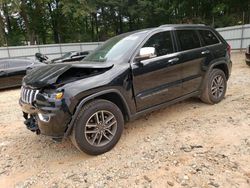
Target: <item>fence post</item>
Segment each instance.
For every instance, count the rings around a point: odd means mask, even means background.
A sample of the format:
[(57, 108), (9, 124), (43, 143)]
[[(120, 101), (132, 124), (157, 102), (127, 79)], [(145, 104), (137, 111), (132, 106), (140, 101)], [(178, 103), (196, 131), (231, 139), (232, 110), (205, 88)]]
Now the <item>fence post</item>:
[(8, 58), (10, 59), (11, 58), (10, 55), (9, 47), (7, 46)]
[(82, 47), (82, 43), (78, 43), (80, 44), (80, 51), (82, 52), (83, 51)]
[(242, 52), (243, 48), (244, 32), (244, 25), (242, 25), (241, 39), (240, 52)]
[(62, 52), (62, 47), (60, 42), (59, 45), (61, 57), (63, 55)]
[(39, 44), (37, 46), (39, 54), (40, 53), (41, 53)]

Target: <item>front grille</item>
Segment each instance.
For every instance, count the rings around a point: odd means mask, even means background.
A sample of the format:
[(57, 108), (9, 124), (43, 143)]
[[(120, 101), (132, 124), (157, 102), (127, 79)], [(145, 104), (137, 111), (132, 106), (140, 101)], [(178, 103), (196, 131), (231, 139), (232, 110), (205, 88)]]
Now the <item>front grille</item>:
[(21, 100), (26, 103), (31, 104), (36, 100), (36, 97), (39, 92), (39, 90), (27, 89), (29, 88), (22, 87), (21, 90)]

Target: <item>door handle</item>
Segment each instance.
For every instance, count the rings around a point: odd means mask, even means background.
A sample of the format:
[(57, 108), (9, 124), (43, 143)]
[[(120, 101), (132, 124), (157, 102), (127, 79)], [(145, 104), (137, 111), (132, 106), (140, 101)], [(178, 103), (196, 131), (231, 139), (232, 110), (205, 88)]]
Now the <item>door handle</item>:
[(168, 63), (173, 64), (179, 61), (179, 58), (172, 58), (174, 59), (170, 59), (168, 62)]
[(204, 51), (202, 51), (201, 54), (204, 55), (209, 54), (211, 52), (208, 50)]

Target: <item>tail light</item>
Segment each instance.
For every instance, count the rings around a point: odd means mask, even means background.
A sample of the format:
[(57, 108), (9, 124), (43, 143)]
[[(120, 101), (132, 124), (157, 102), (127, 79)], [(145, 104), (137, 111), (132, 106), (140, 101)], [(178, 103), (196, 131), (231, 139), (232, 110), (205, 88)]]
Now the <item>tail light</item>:
[(231, 56), (231, 46), (229, 44), (227, 47), (227, 51), (230, 58)]

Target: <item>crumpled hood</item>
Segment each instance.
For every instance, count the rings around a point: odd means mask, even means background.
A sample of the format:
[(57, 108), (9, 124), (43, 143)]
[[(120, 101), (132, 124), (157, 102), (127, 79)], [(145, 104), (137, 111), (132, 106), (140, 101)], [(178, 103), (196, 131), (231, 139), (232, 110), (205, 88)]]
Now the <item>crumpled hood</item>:
[[(92, 64), (84, 63), (74, 63), (72, 64), (63, 64), (49, 65), (37, 68), (30, 72), (24, 77), (23, 81), (23, 85), (25, 85), (36, 88), (41, 88), (50, 85), (57, 84), (58, 82), (58, 78), (61, 77), (65, 74), (69, 74), (68, 77), (72, 76), (73, 77), (77, 74), (82, 73), (83, 76), (87, 71), (90, 72), (90, 70), (94, 72), (95, 71), (111, 68), (114, 64), (100, 63), (101, 64), (95, 63), (90, 63)], [(78, 79), (81, 79), (80, 75)], [(75, 74), (73, 73), (76, 72)]]

